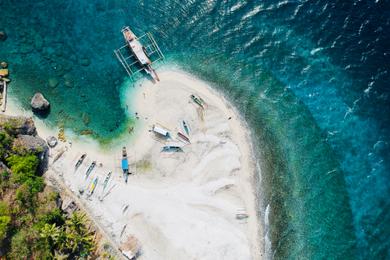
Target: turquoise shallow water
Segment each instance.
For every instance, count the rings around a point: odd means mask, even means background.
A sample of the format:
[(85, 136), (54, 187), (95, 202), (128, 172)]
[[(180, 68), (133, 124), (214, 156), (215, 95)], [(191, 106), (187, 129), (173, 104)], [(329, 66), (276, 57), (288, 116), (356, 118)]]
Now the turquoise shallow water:
[(323, 259), (334, 258), (382, 259), (389, 258), (390, 213), (389, 164), (389, 96), (388, 91), (390, 55), (388, 45), (390, 33), (389, 8), (387, 1), (263, 1), (259, 4), (252, 1), (130, 1), (126, 0), (104, 1), (25, 1), (1, 0), (0, 5), (0, 29), (8, 32), (8, 39), (0, 44), (0, 58), (10, 61), (12, 74), (11, 94), (17, 97), (28, 108), (30, 98), (35, 91), (42, 91), (54, 105), (47, 121), (56, 124), (62, 124), (78, 133), (84, 130), (92, 130), (95, 138), (106, 141), (118, 136), (130, 123), (120, 99), (125, 73), (111, 51), (122, 44), (120, 30), (123, 25), (130, 25), (137, 34), (151, 30), (167, 58), (165, 65), (173, 64), (210, 82), (227, 96), (238, 108), (251, 127), (257, 149), (258, 163), (262, 173), (259, 178), (260, 216), (265, 225), (266, 238), (271, 244), (266, 253), (278, 259), (293, 258)]

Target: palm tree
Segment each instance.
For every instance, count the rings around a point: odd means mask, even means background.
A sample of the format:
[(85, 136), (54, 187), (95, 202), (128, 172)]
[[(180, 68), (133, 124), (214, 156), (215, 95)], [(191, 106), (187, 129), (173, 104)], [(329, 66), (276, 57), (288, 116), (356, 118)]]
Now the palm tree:
[(54, 224), (51, 225), (46, 223), (40, 232), (40, 236), (47, 241), (49, 245), (51, 250), (54, 250), (54, 246), (58, 241), (58, 240), (61, 235), (61, 229)]
[(80, 256), (88, 256), (92, 252), (94, 247), (93, 238), (93, 233), (87, 229), (85, 224), (86, 220), (84, 214), (74, 213), (69, 220), (66, 221), (66, 239), (65, 246), (71, 253), (76, 254), (80, 254)]

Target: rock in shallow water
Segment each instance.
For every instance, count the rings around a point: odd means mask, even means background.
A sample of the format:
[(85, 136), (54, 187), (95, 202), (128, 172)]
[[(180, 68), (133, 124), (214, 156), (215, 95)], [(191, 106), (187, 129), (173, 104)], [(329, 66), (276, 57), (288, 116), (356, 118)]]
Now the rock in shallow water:
[(48, 146), (52, 148), (56, 146), (58, 141), (57, 142), (57, 138), (53, 136), (49, 136), (46, 140), (46, 141), (48, 145)]
[(0, 41), (5, 41), (7, 39), (7, 35), (4, 31), (0, 31)]
[(56, 78), (49, 78), (48, 83), (49, 87), (53, 88), (57, 87), (58, 83), (59, 85), (59, 80)]
[(38, 91), (33, 97), (31, 101), (31, 104), (33, 111), (38, 111), (43, 112), (48, 110), (50, 106), (50, 104), (48, 100), (40, 93)]

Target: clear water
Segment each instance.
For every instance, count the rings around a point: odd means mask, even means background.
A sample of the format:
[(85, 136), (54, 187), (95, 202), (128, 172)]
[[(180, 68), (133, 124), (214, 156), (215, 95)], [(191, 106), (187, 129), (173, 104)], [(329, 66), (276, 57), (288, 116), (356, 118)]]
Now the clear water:
[(259, 186), (260, 208), (271, 247), (265, 252), (274, 258), (341, 259), (390, 259), (390, 200), (389, 90), (390, 38), (390, 10), (388, 1), (226, 1), (112, 0), (80, 1), (68, 0), (20, 1), (0, 0), (0, 30), (6, 30), (9, 37), (5, 42), (0, 42), (0, 58), (10, 61), (12, 73), (11, 94), (18, 97), (22, 104), (28, 107), (30, 98), (35, 91), (42, 91), (52, 103), (52, 111), (47, 120), (55, 124), (63, 124), (77, 132), (92, 130), (95, 138), (105, 142), (120, 134), (132, 120), (126, 117), (126, 109), (119, 102), (125, 74), (111, 51), (122, 44), (120, 30), (123, 25), (130, 25), (138, 34), (151, 30), (167, 57), (166, 66), (174, 64), (210, 82), (224, 93), (239, 109), (251, 127), (256, 143), (259, 164), (262, 171)]

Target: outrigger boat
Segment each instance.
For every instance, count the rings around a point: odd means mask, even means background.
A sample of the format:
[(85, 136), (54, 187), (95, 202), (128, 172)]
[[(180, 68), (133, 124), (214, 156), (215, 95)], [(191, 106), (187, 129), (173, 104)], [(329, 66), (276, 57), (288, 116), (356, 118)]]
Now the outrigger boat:
[(86, 178), (88, 178), (90, 174), (96, 165), (96, 161), (93, 161), (89, 167), (86, 172)]
[(183, 120), (182, 123), (184, 131), (187, 133), (188, 136), (190, 134), (190, 130), (188, 124), (186, 123), (187, 122)]
[(124, 179), (125, 177), (125, 181), (127, 184), (128, 178), (129, 173), (130, 175), (129, 171), (129, 168), (127, 156), (126, 147), (123, 147), (122, 150), (122, 159), (121, 163)]
[(188, 137), (183, 134), (179, 132), (177, 133), (178, 137), (179, 137), (185, 141), (189, 143), (191, 143)]
[(204, 100), (203, 99), (192, 94), (190, 97), (192, 100), (193, 101), (203, 109), (205, 109), (206, 104)]
[(92, 196), (93, 193), (97, 185), (98, 181), (98, 177), (97, 176), (91, 184), (88, 192), (88, 197)]
[(78, 160), (75, 166), (75, 170), (77, 170), (84, 160), (86, 158), (87, 154), (85, 153), (82, 155), (81, 156), (79, 160)]
[[(129, 75), (131, 77), (136, 73), (143, 70), (152, 77), (154, 83), (159, 82), (159, 77), (151, 65), (155, 62), (164, 58), (164, 56), (158, 46), (153, 37), (150, 33), (145, 34), (138, 38), (131, 30), (127, 25), (121, 31), (127, 44), (114, 51), (118, 59)], [(129, 57), (125, 50), (130, 50), (131, 54)], [(146, 39), (148, 41), (144, 44), (142, 44), (142, 39)], [(154, 59), (152, 62), (152, 57)]]
[(103, 183), (103, 189), (102, 191), (103, 193), (108, 183), (112, 173), (111, 170), (107, 175)]

